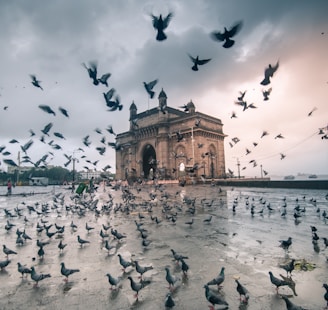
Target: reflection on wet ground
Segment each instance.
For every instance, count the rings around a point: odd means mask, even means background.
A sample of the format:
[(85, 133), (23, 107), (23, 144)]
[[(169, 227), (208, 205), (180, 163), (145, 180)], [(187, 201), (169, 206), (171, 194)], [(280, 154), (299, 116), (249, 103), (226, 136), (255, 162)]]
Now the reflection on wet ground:
[[(206, 300), (204, 285), (216, 277), (223, 266), (225, 277), (220, 289), (216, 284), (209, 287), (229, 304), (229, 309), (286, 309), (285, 302), (276, 292), (276, 287), (270, 282), (269, 270), (277, 277), (286, 276), (286, 271), (280, 266), (295, 258), (295, 269), (292, 273), (296, 296), (290, 286), (279, 287), (279, 293), (288, 296), (293, 303), (311, 309), (319, 309), (325, 307), (323, 283), (327, 282), (327, 250), (322, 238), (328, 236), (324, 212), (328, 212), (328, 200), (324, 191), (284, 189), (244, 188), (223, 188), (207, 185), (185, 186), (168, 185), (159, 187), (149, 186), (121, 189), (101, 188), (92, 196), (76, 197), (68, 189), (57, 187), (39, 189), (45, 193), (22, 196), (0, 197), (0, 236), (3, 244), (18, 253), (9, 255), (10, 264), (0, 271), (0, 309), (65, 309), (165, 309), (166, 296), (170, 293), (177, 309), (206, 309), (210, 303)], [(17, 269), (18, 262), (29, 267), (34, 266), (38, 274), (51, 274), (50, 278), (42, 279), (36, 287), (30, 275), (22, 278)], [(142, 285), (138, 288), (138, 301), (129, 281), (135, 281), (139, 286), (141, 274), (136, 271), (135, 260), (143, 267), (150, 266), (154, 267), (142, 274)], [(236, 279), (248, 289), (250, 298), (248, 304), (241, 302), (236, 287)], [(69, 276), (67, 283), (60, 271), (60, 262), (65, 262), (66, 268), (81, 270)], [(26, 233), (33, 240), (25, 239), (23, 245), (17, 245), (17, 231)], [(286, 240), (292, 236), (292, 244), (287, 251), (280, 247), (280, 240)], [(49, 243), (43, 246), (43, 259), (38, 253), (37, 240)], [(166, 278), (166, 268), (176, 281), (170, 285)], [(31, 188), (16, 188), (13, 193), (29, 193)], [(117, 254), (132, 264), (124, 269)], [(108, 273), (118, 281), (116, 287), (109, 284)], [(318, 239), (314, 244), (311, 226), (315, 226)], [(171, 251), (188, 258), (176, 261)], [(67, 246), (61, 251), (58, 247), (60, 240)], [(78, 236), (89, 243), (79, 245)], [(3, 252), (0, 256), (1, 263), (7, 259)], [(7, 231), (8, 223), (16, 225)], [(72, 223), (76, 225), (75, 229), (70, 228)], [(186, 269), (182, 271), (182, 263)]]

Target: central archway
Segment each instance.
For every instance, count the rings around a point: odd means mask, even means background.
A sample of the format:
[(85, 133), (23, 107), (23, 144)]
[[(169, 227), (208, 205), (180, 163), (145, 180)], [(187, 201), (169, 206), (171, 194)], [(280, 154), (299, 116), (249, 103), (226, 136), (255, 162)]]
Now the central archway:
[(145, 178), (149, 178), (149, 177), (153, 178), (155, 174), (157, 166), (156, 153), (155, 149), (154, 148), (151, 144), (147, 144), (144, 148), (142, 157), (143, 167), (143, 173)]

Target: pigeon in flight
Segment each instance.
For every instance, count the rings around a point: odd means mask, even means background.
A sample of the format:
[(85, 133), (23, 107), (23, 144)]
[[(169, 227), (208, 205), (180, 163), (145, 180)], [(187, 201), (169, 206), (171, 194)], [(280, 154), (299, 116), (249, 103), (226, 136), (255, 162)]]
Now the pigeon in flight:
[(108, 78), (112, 75), (109, 73), (105, 73), (107, 74), (103, 74), (101, 77), (101, 78), (98, 79), (99, 82), (107, 87), (108, 87), (108, 81), (107, 83)]
[(69, 115), (67, 110), (61, 107), (58, 108), (61, 113), (68, 118), (69, 118)]
[(279, 66), (279, 60), (274, 67), (270, 63), (269, 65), (266, 69), (265, 67), (264, 78), (260, 84), (265, 86), (266, 85), (270, 84), (270, 78), (272, 78), (274, 74), (277, 70)]
[(240, 95), (237, 99), (239, 100), (237, 101), (243, 101), (245, 95), (247, 91), (246, 89), (244, 92), (239, 91)]
[(120, 100), (119, 96), (116, 96), (115, 99), (115, 101), (109, 101), (106, 105), (111, 108), (108, 110), (106, 111), (116, 111), (118, 109), (120, 111), (122, 110), (123, 106), (124, 105), (120, 104)]
[(263, 90), (262, 93), (264, 98), (262, 99), (265, 101), (269, 100), (269, 96), (272, 90), (272, 88), (267, 89), (269, 90)]
[(189, 56), (191, 60), (194, 64), (192, 67), (193, 72), (194, 71), (198, 71), (198, 65), (203, 65), (209, 62), (212, 59), (206, 59), (200, 60), (198, 55), (195, 59), (193, 56), (189, 55)]
[(82, 63), (82, 66), (88, 71), (89, 77), (93, 80), (93, 84), (96, 85), (100, 84), (99, 83), (99, 81), (97, 77), (97, 63), (93, 61), (93, 62), (88, 63), (90, 64), (90, 67), (87, 67), (85, 63)]
[(143, 83), (145, 88), (151, 99), (154, 97), (155, 93), (152, 89), (153, 89), (153, 87), (157, 84), (158, 80), (159, 79), (156, 79), (148, 83), (144, 82)]
[(45, 112), (49, 114), (53, 114), (55, 117), (56, 115), (55, 111), (52, 110), (50, 106), (46, 105), (39, 105), (38, 107)]
[(112, 88), (106, 93), (103, 93), (103, 95), (105, 99), (107, 107), (111, 108), (113, 105), (111, 100), (115, 92), (115, 90), (116, 89)]
[(224, 27), (224, 31), (223, 33), (216, 31), (212, 32), (211, 35), (212, 39), (222, 42), (225, 41), (223, 45), (224, 48), (229, 48), (233, 46), (235, 42), (235, 41), (231, 39), (233, 37), (241, 30), (243, 23), (244, 22), (240, 21), (236, 23), (229, 29), (228, 31), (226, 27)]
[(13, 160), (9, 159), (3, 159), (3, 162), (10, 166), (18, 167), (18, 166)]
[(46, 125), (45, 126), (41, 131), (42, 133), (49, 136), (49, 134), (48, 134), (53, 125), (53, 123), (49, 123)]
[(312, 116), (313, 112), (317, 110), (317, 109), (315, 106), (308, 114), (309, 117)]
[(151, 14), (153, 25), (153, 26), (157, 31), (157, 33), (156, 40), (161, 41), (162, 41), (168, 38), (164, 32), (164, 31), (168, 26), (170, 21), (173, 16), (173, 13), (169, 13), (163, 20), (161, 13), (159, 17), (152, 15)]
[(43, 89), (40, 84), (42, 82), (38, 80), (37, 79), (35, 75), (30, 75), (30, 76), (32, 80), (32, 81), (31, 83), (36, 87), (40, 88), (42, 91)]

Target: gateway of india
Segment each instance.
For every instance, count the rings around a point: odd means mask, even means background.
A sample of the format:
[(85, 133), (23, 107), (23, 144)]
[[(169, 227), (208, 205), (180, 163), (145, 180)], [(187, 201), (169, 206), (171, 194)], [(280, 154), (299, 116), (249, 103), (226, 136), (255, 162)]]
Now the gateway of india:
[(196, 111), (194, 103), (191, 101), (184, 106), (184, 111), (167, 106), (167, 94), (162, 89), (158, 96), (159, 106), (137, 114), (137, 108), (133, 101), (130, 107), (130, 126), (129, 131), (116, 135), (116, 178), (121, 180), (142, 178), (151, 179), (155, 178), (162, 179), (178, 179), (186, 175), (198, 178), (221, 178), (225, 176), (225, 164), (224, 141), (225, 135), (222, 129), (223, 125), (220, 119)]

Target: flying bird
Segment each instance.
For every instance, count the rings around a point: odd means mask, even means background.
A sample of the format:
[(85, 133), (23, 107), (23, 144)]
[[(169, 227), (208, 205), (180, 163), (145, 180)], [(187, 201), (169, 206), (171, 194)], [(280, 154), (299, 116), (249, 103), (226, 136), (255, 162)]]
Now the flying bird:
[(154, 97), (155, 93), (153, 90), (154, 86), (157, 84), (158, 80), (159, 79), (156, 79), (148, 83), (144, 82), (143, 83), (145, 88), (151, 99)]
[(49, 114), (54, 114), (52, 115), (56, 116), (55, 110), (54, 112), (51, 107), (47, 105), (39, 105), (38, 107), (45, 112)]
[(269, 90), (262, 90), (263, 98), (264, 96), (263, 100), (265, 101), (269, 100), (269, 96), (272, 90), (272, 88), (267, 89)]
[(279, 66), (279, 60), (274, 67), (270, 63), (269, 65), (266, 69), (265, 67), (264, 78), (260, 83), (260, 84), (265, 86), (266, 85), (270, 84), (270, 78), (272, 78), (274, 74), (277, 70)]
[(112, 75), (109, 73), (105, 73), (107, 74), (103, 74), (101, 77), (101, 78), (98, 79), (99, 82), (107, 87), (108, 87), (108, 81), (107, 83), (108, 78)]
[(261, 137), (262, 138), (267, 135), (268, 135), (268, 132), (267, 131), (263, 131)]
[(274, 139), (279, 139), (277, 138), (282, 139), (284, 139), (284, 137), (281, 133), (277, 135), (277, 137), (276, 135)]
[(116, 96), (115, 99), (115, 101), (111, 101), (107, 103), (107, 107), (108, 106), (111, 108), (107, 111), (116, 111), (118, 109), (120, 111), (122, 110), (123, 106), (124, 105), (120, 104), (120, 100), (119, 96)]
[(203, 65), (209, 62), (212, 59), (206, 59), (200, 60), (198, 55), (195, 59), (193, 56), (189, 55), (189, 56), (191, 60), (194, 64), (192, 67), (193, 72), (194, 71), (198, 71), (198, 65)]
[(89, 61), (90, 67), (87, 67), (84, 62), (83, 64), (82, 62), (82, 66), (88, 71), (89, 77), (93, 80), (93, 84), (96, 85), (100, 84), (99, 83), (99, 81), (97, 77), (97, 63), (94, 61), (90, 62)]
[(162, 41), (168, 38), (164, 32), (164, 31), (168, 26), (172, 17), (173, 17), (173, 13), (169, 13), (163, 20), (162, 14), (161, 13), (159, 17), (152, 15), (151, 14), (153, 25), (153, 26), (157, 31), (157, 33), (156, 40), (161, 41)]
[(214, 40), (222, 42), (224, 41), (223, 47), (225, 48), (229, 48), (233, 46), (235, 42), (235, 41), (231, 39), (233, 37), (241, 30), (243, 23), (244, 22), (240, 21), (236, 23), (228, 30), (225, 26), (223, 34), (222, 32), (215, 31), (211, 33), (211, 36)]
[(243, 101), (245, 95), (247, 91), (246, 89), (244, 92), (239, 91), (240, 95), (237, 99), (239, 100), (237, 101)]
[(3, 159), (3, 162), (10, 166), (14, 166), (18, 167), (18, 166), (13, 160), (9, 159)]
[(61, 113), (68, 118), (69, 118), (69, 115), (67, 110), (61, 107), (58, 108)]
[(317, 108), (315, 107), (308, 113), (308, 117), (312, 116), (313, 112), (317, 110)]
[(30, 75), (30, 76), (32, 80), (32, 81), (31, 83), (36, 87), (40, 88), (42, 91), (43, 89), (40, 84), (42, 82), (38, 80), (37, 79), (35, 75)]
[(111, 108), (114, 104), (113, 105), (113, 101), (111, 101), (112, 98), (115, 92), (115, 89), (113, 88), (111, 88), (108, 92), (104, 93), (103, 94), (104, 97), (106, 102), (107, 107)]

